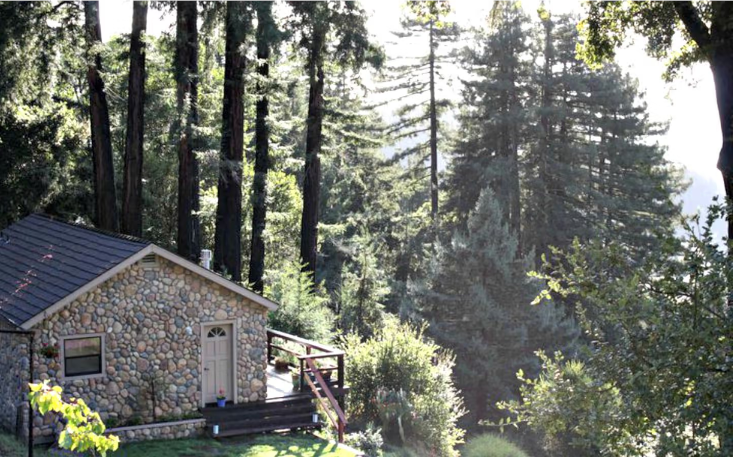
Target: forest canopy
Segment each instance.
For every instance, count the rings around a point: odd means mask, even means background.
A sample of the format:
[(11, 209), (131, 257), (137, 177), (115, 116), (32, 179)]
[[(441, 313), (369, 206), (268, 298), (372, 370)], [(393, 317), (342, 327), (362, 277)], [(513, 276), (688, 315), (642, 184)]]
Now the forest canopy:
[[(731, 448), (731, 240), (717, 239), (711, 225), (731, 217), (731, 164), (726, 196), (711, 208), (699, 230), (683, 213), (684, 170), (669, 160), (664, 140), (670, 126), (652, 120), (639, 82), (613, 59), (626, 27), (641, 32), (651, 23), (649, 50), (656, 57), (672, 57), (670, 72), (698, 61), (721, 62), (720, 50), (691, 47), (698, 41), (680, 9), (656, 4), (590, 6), (585, 15), (556, 14), (548, 4), (535, 11), (514, 2), (496, 2), (478, 28), (456, 22), (450, 1), (406, 2), (394, 40), (410, 40), (410, 55), (400, 55), (369, 32), (366, 6), (357, 2), (132, 2), (131, 31), (103, 41), (97, 2), (0, 2), (0, 228), (35, 212), (143, 238), (198, 263), (202, 249), (212, 250), (215, 271), (281, 303), (268, 322), (273, 328), (345, 347), (352, 353), (353, 421), (362, 438), (380, 433), (386, 444), (441, 456), (457, 455), (462, 439), (501, 429), (529, 455), (717, 455)], [(699, 1), (695, 9), (714, 32), (726, 27), (718, 7)], [(720, 105), (724, 144), (731, 151), (731, 106)], [(155, 16), (172, 17), (173, 27), (159, 34), (146, 33)], [(678, 54), (671, 50), (672, 36), (685, 30), (690, 40)], [(384, 413), (373, 402), (395, 400), (400, 412)]]

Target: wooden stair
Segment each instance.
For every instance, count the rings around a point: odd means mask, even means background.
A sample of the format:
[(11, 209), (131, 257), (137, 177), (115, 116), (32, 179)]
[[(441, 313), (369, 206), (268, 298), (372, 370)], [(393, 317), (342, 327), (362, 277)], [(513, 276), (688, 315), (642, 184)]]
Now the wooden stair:
[[(238, 405), (229, 405), (223, 408), (213, 407), (206, 407), (201, 410), (207, 422), (206, 430), (208, 435), (216, 438), (294, 429), (312, 429), (322, 427), (320, 422), (313, 423), (313, 415), (316, 411), (316, 405), (312, 402), (312, 395), (298, 395), (290, 397), (270, 399), (263, 401)], [(219, 425), (219, 433), (214, 436), (213, 425)]]

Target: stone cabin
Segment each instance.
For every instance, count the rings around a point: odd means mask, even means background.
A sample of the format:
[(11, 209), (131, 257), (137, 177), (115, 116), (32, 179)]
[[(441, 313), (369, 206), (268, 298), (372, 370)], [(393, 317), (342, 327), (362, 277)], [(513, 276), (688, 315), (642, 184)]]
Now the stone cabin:
[[(65, 394), (82, 398), (105, 419), (116, 422), (151, 421), (153, 417), (184, 418), (215, 400), (220, 390), (233, 405), (261, 401), (267, 398), (267, 350), (266, 321), (268, 311), (276, 309), (275, 303), (213, 272), (146, 241), (92, 229), (36, 214), (5, 228), (0, 235), (0, 328), (34, 332), (33, 363), (29, 364), (28, 335), (0, 332), (0, 426), (12, 430), (18, 425), (31, 365), (34, 380), (45, 380), (63, 387)], [(34, 437), (51, 437), (55, 431), (54, 417), (34, 417)]]

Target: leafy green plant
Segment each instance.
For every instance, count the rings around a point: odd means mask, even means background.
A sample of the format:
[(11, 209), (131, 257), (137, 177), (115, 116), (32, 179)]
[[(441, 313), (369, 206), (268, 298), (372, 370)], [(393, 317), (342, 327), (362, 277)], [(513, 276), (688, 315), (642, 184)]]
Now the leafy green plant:
[(271, 281), (272, 287), (266, 288), (265, 295), (281, 305), (277, 310), (269, 314), (269, 324), (271, 328), (305, 338), (327, 343), (330, 338), (334, 320), (333, 312), (327, 307), (328, 297), (319, 285), (314, 283), (312, 274), (308, 272), (303, 272), (299, 263), (294, 262), (285, 266)]
[(105, 420), (105, 425), (108, 429), (110, 428), (114, 428), (119, 426), (120, 422), (119, 418), (115, 417), (109, 417), (109, 418)]
[(397, 423), (399, 434), (402, 442), (406, 441), (404, 428), (403, 424), (404, 420), (409, 420), (413, 413), (413, 408), (409, 401), (405, 392), (401, 389), (397, 391), (379, 389), (376, 397), (378, 408), (378, 413), (384, 427), (388, 427), (392, 423)]
[(683, 239), (668, 237), (661, 240), (661, 249), (642, 262), (632, 261), (628, 251), (618, 244), (577, 244), (561, 261), (545, 267), (550, 291), (542, 295), (559, 294), (576, 303), (577, 316), (587, 342), (581, 349), (578, 359), (567, 360), (559, 354), (552, 357), (542, 355), (543, 369), (538, 379), (528, 379), (520, 372), (522, 400), (501, 404), (513, 413), (516, 420), (544, 433), (547, 441), (570, 438), (573, 446), (580, 450), (602, 455), (688, 455), (707, 456), (730, 455), (732, 447), (732, 305), (732, 261), (730, 240), (718, 241), (712, 227), (716, 221), (727, 217), (730, 206), (713, 204), (703, 225), (696, 218), (686, 227)]
[(347, 444), (360, 450), (364, 453), (365, 457), (382, 457), (383, 437), (382, 439), (381, 429), (375, 427), (373, 423), (368, 423), (364, 430), (347, 435), (346, 440)]
[(108, 451), (117, 451), (119, 444), (119, 438), (113, 435), (104, 435), (106, 428), (98, 413), (91, 410), (82, 399), (72, 398), (67, 402), (62, 399), (62, 388), (58, 386), (50, 386), (47, 379), (41, 383), (30, 383), (29, 399), (32, 406), (42, 414), (53, 412), (60, 414), (66, 421), (66, 425), (59, 435), (58, 443), (61, 448), (81, 452), (90, 452), (105, 457)]
[(513, 443), (495, 434), (483, 434), (470, 439), (464, 447), (462, 451), (462, 457), (528, 457), (528, 454)]
[[(346, 380), (350, 387), (350, 411), (356, 421), (373, 422), (384, 419), (383, 435), (388, 443), (403, 445), (399, 430), (402, 425), (404, 439), (409, 446), (416, 448), (419, 454), (441, 456), (457, 456), (455, 447), (462, 439), (464, 432), (455, 423), (464, 412), (461, 399), (451, 380), (454, 358), (424, 336), (425, 327), (416, 328), (399, 322), (394, 318), (387, 318), (384, 327), (378, 330), (375, 336), (363, 341), (355, 333), (346, 337), (345, 345), (348, 358), (347, 362)], [(404, 407), (400, 408), (401, 425), (397, 420), (397, 416), (381, 410), (380, 398), (390, 392), (402, 392), (401, 405), (410, 405), (410, 414), (405, 414)]]

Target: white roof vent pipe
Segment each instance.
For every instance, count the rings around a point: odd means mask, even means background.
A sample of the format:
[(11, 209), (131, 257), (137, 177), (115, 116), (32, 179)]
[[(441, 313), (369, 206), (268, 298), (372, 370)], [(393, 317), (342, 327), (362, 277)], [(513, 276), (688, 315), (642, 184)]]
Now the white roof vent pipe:
[(211, 269), (210, 267), (212, 255), (212, 251), (208, 249), (205, 249), (201, 251), (201, 255), (200, 259), (201, 261), (201, 265), (208, 270)]

